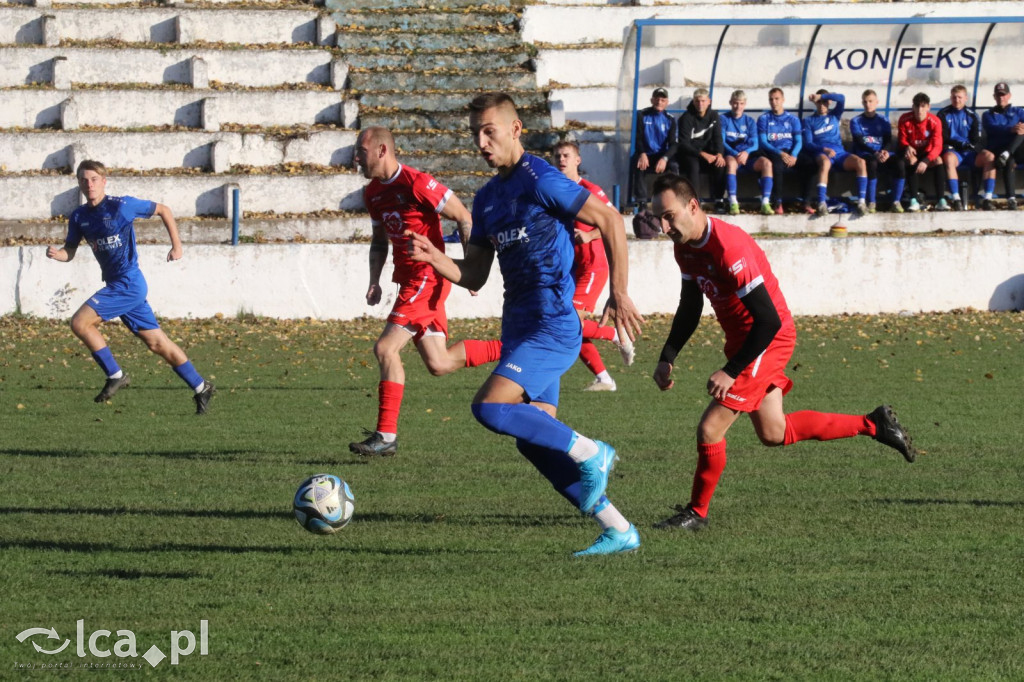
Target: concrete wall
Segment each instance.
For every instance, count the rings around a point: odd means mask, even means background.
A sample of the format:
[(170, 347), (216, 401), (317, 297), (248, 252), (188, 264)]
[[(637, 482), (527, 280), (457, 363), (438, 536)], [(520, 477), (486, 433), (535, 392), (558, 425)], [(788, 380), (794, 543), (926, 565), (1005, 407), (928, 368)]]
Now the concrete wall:
[[(761, 240), (795, 315), (940, 311), (966, 307), (982, 309), (1024, 309), (1024, 236), (985, 235), (935, 238), (867, 237)], [(282, 318), (306, 317), (348, 319), (364, 315), (384, 317), (394, 300), (395, 288), (387, 285), (383, 304), (370, 308), (363, 300), (368, 282), (367, 245), (322, 245), (198, 246), (187, 248), (183, 261), (166, 263), (167, 246), (140, 246), (141, 265), (150, 284), (150, 301), (157, 313), (169, 317), (206, 317), (221, 313), (230, 316), (243, 312)], [(61, 318), (69, 316), (100, 284), (98, 267), (85, 248), (70, 265), (47, 260), (43, 246), (0, 248), (0, 315), (20, 309), (22, 314)], [(679, 274), (668, 239), (630, 243), (631, 294), (644, 314), (673, 312), (678, 302)], [(456, 286), (448, 305), (450, 317), (489, 317), (501, 314), (501, 277), (495, 264), (489, 281), (476, 298)], [(449, 253), (455, 257), (462, 255), (458, 245), (449, 245)], [(391, 270), (387, 267), (381, 282), (389, 281)]]

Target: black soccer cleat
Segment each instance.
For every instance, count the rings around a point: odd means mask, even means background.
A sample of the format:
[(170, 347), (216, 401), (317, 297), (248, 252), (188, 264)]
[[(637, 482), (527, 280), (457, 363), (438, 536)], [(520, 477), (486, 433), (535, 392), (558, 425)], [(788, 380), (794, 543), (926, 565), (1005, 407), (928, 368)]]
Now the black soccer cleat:
[(121, 378), (108, 378), (102, 390), (94, 399), (95, 402), (102, 403), (110, 399), (122, 388), (130, 386), (130, 376), (123, 372)]
[(215, 385), (208, 381), (207, 380), (202, 391), (194, 394), (193, 398), (196, 404), (196, 415), (202, 415), (206, 413), (211, 399), (216, 392)]
[(655, 524), (653, 528), (660, 529), (666, 529), (681, 528), (696, 532), (709, 526), (709, 522), (707, 518), (700, 516), (689, 504), (685, 506), (675, 504), (674, 508), (678, 513), (669, 518)]
[(1008, 211), (1009, 210), (1013, 211), (1017, 210), (1017, 199), (1011, 196), (1007, 200), (1006, 206)]
[(895, 449), (901, 453), (907, 462), (914, 462), (917, 454), (910, 436), (902, 425), (898, 421), (891, 407), (886, 404), (878, 407), (866, 417), (876, 425), (876, 435), (872, 437), (879, 442)]
[(354, 442), (349, 444), (350, 452), (363, 456), (372, 457), (378, 456), (383, 457), (394, 456), (397, 452), (397, 438), (391, 442), (385, 442), (381, 434), (375, 431), (374, 432), (364, 431), (370, 434), (368, 438), (361, 442)]
[(994, 210), (994, 205), (991, 198), (983, 198), (981, 202), (981, 207), (983, 211), (989, 211)]
[(952, 207), (953, 211), (959, 212), (964, 210), (964, 202), (960, 199), (955, 199), (952, 203)]

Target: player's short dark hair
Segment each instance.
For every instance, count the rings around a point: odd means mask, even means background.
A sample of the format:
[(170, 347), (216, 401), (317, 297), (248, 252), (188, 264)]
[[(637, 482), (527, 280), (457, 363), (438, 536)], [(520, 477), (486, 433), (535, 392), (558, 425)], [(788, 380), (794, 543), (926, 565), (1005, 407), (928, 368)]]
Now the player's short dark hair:
[(816, 94), (819, 95), (829, 94), (829, 90), (822, 88), (816, 91)]
[(83, 172), (88, 171), (93, 171), (105, 178), (108, 174), (107, 170), (104, 164), (95, 160), (87, 160), (82, 161), (78, 166), (76, 170), (76, 178), (81, 178)]
[(918, 92), (913, 98), (912, 103), (915, 107), (921, 104), (930, 104), (930, 98), (927, 94), (923, 92)]
[(688, 179), (671, 173), (666, 173), (658, 177), (655, 181), (653, 187), (653, 194), (657, 195), (665, 191), (669, 190), (673, 191), (683, 204), (687, 204), (691, 199), (695, 199), (697, 196), (693, 186)]
[(558, 142), (552, 147), (552, 151), (556, 152), (560, 149), (566, 147), (570, 147), (574, 149), (577, 155), (581, 155), (580, 150), (578, 143), (572, 140), (563, 140)]
[(514, 100), (510, 95), (504, 92), (486, 92), (476, 97), (470, 102), (468, 106), (471, 113), (480, 113), (489, 109), (506, 106), (510, 107), (518, 119), (518, 114)]
[(871, 89), (868, 89), (864, 90), (861, 96), (862, 100), (870, 95), (875, 95), (877, 98), (877, 94), (875, 90)]
[(773, 94), (777, 92), (784, 95), (784, 92), (782, 88), (778, 87), (774, 87), (769, 90), (769, 97)]

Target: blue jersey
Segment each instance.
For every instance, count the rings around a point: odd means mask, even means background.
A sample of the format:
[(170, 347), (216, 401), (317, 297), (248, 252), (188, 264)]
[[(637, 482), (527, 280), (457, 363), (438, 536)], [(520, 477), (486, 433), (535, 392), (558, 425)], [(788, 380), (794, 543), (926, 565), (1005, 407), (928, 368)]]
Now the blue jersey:
[(841, 118), (845, 108), (845, 95), (836, 93), (821, 94), (821, 101), (828, 102), (835, 102), (836, 106), (826, 114), (813, 114), (804, 119), (803, 124), (804, 150), (814, 154), (822, 153), (825, 148), (839, 151), (843, 150), (843, 146), (841, 134)]
[(758, 138), (760, 149), (777, 155), (784, 152), (794, 155), (798, 154), (803, 145), (801, 121), (794, 115), (787, 112), (777, 115), (769, 111), (761, 115), (757, 121)]
[(671, 115), (664, 111), (658, 111), (651, 107), (640, 112), (637, 118), (638, 126), (638, 134), (640, 138), (637, 151), (646, 153), (650, 155), (675, 155), (673, 150), (676, 133), (676, 121)]
[(95, 207), (86, 204), (77, 208), (70, 217), (65, 243), (77, 246), (83, 238), (87, 241), (100, 265), (103, 281), (111, 282), (132, 274), (139, 269), (133, 221), (137, 218), (147, 218), (153, 216), (157, 203), (128, 196), (120, 197), (107, 196)]
[(943, 126), (944, 150), (969, 151), (974, 150), (980, 136), (980, 125), (979, 120), (975, 112), (965, 107), (958, 110), (950, 104), (938, 112), (938, 116)]
[(1024, 122), (1024, 108), (1008, 106), (1001, 109), (997, 107), (990, 109), (983, 114), (982, 123), (987, 137), (986, 148), (997, 153), (1001, 152), (1007, 148), (1015, 135), (1012, 129), (1017, 123)]
[(571, 180), (544, 160), (527, 153), (523, 155), (509, 177), (495, 176), (476, 193), (473, 204), (473, 225), (469, 243), (496, 252), (504, 283), (503, 338), (523, 336), (543, 325), (544, 321), (569, 314), (576, 315), (572, 300), (575, 291), (573, 229), (576, 215), (590, 196), (590, 191)]
[(890, 121), (883, 115), (876, 113), (871, 117), (864, 114), (858, 115), (850, 121), (850, 130), (853, 143), (853, 152), (857, 154), (872, 154), (889, 148), (892, 137), (892, 129)]
[(726, 154), (732, 156), (737, 156), (743, 152), (751, 153), (758, 150), (757, 126), (753, 118), (748, 115), (744, 114), (737, 118), (730, 111), (722, 113), (720, 119), (724, 145)]

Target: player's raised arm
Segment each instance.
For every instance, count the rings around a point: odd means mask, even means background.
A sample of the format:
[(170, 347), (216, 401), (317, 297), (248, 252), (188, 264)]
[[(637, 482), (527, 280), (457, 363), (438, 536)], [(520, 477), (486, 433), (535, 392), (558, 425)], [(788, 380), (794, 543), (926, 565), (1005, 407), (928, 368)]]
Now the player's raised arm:
[(590, 195), (576, 216), (577, 220), (596, 227), (600, 232), (604, 242), (609, 265), (610, 292), (608, 304), (608, 311), (614, 318), (619, 337), (635, 340), (640, 333), (644, 321), (628, 293), (628, 252), (625, 233), (621, 217), (617, 212), (595, 196)]
[(464, 259), (452, 259), (438, 249), (423, 235), (408, 231), (404, 234), (408, 237), (407, 253), (412, 260), (430, 264), (441, 276), (462, 287), (475, 291), (481, 288), (487, 281), (494, 255), (493, 251), (471, 244), (467, 245)]

